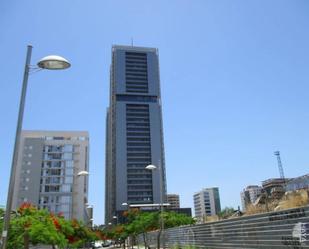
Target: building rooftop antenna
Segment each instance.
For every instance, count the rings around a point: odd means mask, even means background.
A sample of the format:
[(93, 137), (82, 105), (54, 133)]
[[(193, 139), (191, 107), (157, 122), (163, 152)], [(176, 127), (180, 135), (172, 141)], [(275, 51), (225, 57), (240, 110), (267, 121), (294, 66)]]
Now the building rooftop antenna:
[(280, 156), (280, 151), (275, 151), (274, 154), (277, 158), (278, 163), (278, 167), (280, 175), (280, 178), (284, 179), (285, 178), (282, 164)]

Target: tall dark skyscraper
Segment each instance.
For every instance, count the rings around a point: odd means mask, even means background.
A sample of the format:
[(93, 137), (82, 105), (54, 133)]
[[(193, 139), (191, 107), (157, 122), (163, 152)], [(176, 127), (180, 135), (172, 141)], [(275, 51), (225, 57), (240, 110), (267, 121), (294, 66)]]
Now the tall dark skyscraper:
[[(122, 203), (135, 204), (160, 203), (161, 199), (160, 195), (161, 191), (160, 182), (160, 171), (162, 172), (164, 200), (166, 195), (166, 185), (164, 151), (162, 118), (159, 71), (158, 50), (154, 48), (150, 48), (127, 46), (112, 46), (112, 62), (110, 72), (110, 105), (107, 111), (106, 126), (106, 162), (105, 223), (111, 222), (116, 213), (127, 208)], [(144, 168), (151, 163), (159, 168), (152, 171)]]

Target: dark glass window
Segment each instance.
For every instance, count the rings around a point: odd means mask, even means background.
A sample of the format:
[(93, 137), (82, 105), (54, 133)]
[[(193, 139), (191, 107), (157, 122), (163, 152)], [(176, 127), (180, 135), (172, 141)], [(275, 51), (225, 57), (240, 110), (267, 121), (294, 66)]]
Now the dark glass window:
[(143, 102), (153, 102), (153, 103), (157, 102), (157, 97), (155, 96), (147, 96), (131, 95), (116, 95), (116, 100), (119, 101), (126, 101)]

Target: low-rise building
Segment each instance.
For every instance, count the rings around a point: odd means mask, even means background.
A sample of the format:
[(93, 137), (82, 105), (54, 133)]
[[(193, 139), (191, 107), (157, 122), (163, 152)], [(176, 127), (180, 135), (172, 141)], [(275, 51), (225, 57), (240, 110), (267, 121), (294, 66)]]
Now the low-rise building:
[(216, 186), (212, 188), (205, 188), (200, 191), (195, 193), (193, 197), (194, 199), (195, 216), (196, 218), (199, 222), (203, 222), (205, 220), (206, 216), (210, 216), (217, 215), (221, 210), (220, 198), (219, 194), (219, 190)]
[(309, 189), (309, 174), (307, 174), (305, 175), (288, 180), (286, 186), (286, 191), (294, 191), (302, 189)]
[(270, 197), (274, 199), (279, 199), (284, 195), (286, 188), (286, 183), (292, 178), (270, 178), (272, 179), (268, 179), (262, 182), (263, 191)]
[(254, 204), (254, 203), (258, 198), (261, 195), (263, 187), (256, 185), (248, 185), (241, 193), (241, 198), (242, 210), (245, 211), (247, 206), (250, 204)]
[(179, 195), (175, 194), (167, 194), (167, 203), (171, 204), (170, 205), (169, 207), (172, 208), (180, 208), (180, 202)]

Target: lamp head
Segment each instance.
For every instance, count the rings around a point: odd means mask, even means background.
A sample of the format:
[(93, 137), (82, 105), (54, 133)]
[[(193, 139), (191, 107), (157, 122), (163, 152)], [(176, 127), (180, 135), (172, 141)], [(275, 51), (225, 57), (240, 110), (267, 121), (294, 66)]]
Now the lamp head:
[(70, 67), (71, 65), (66, 59), (60, 56), (54, 55), (50, 55), (43, 58), (37, 63), (38, 67), (43, 68), (41, 69), (57, 70), (66, 69)]
[(153, 165), (149, 165), (145, 167), (145, 168), (149, 170), (153, 170), (157, 169), (157, 166)]
[(85, 176), (89, 175), (89, 172), (87, 171), (81, 171), (76, 175), (79, 176)]

